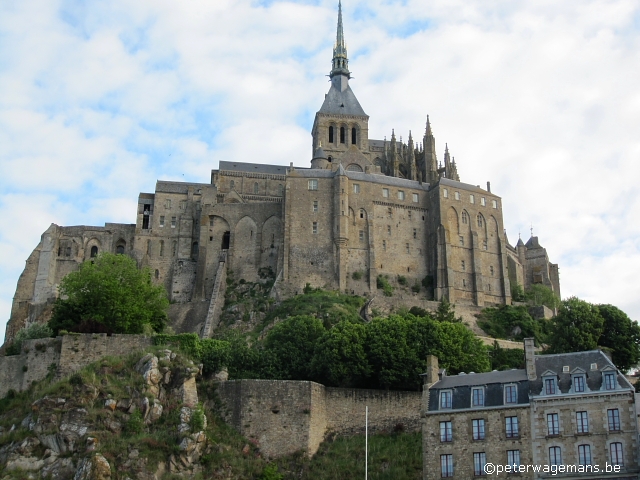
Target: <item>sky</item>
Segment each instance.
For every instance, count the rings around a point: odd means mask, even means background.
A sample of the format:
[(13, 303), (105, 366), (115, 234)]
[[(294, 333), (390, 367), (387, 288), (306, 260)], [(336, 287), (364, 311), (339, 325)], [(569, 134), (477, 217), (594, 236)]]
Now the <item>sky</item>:
[[(329, 87), (328, 78), (336, 29), (337, 1), (161, 0), (11, 0), (0, 2), (0, 281), (0, 339), (9, 316), (16, 283), (28, 257), (49, 225), (102, 225), (106, 222), (134, 223), (138, 192), (154, 192), (156, 179), (207, 182), (220, 160), (310, 166), (312, 121)], [(490, 180), (492, 191), (503, 198), (504, 222), (511, 245), (534, 234), (560, 268), (562, 297), (577, 296), (590, 302), (614, 304), (640, 321), (637, 279), (640, 268), (640, 82), (640, 4), (635, 0), (604, 0), (560, 2), (553, 0), (345, 0), (343, 7), (345, 37), (353, 79), (349, 82), (369, 118), (369, 137), (382, 139), (395, 129), (396, 136), (421, 138), (429, 114), (440, 160), (447, 142), (463, 182), (483, 186)]]

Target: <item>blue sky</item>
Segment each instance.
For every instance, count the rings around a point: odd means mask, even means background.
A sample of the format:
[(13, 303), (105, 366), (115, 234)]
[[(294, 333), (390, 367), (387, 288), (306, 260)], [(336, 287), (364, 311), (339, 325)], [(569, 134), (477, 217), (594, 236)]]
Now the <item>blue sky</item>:
[[(8, 319), (18, 276), (48, 225), (102, 225), (106, 222), (134, 223), (137, 193), (152, 192), (157, 178), (205, 182), (221, 160), (308, 166), (311, 156), (310, 125), (327, 89), (337, 10), (336, 1), (297, 2), (225, 0), (178, 2), (155, 0), (92, 2), (41, 0), (10, 1), (0, 3), (0, 217), (0, 336)], [(583, 2), (436, 0), (428, 1), (344, 1), (345, 37), (354, 78), (351, 85), (370, 119), (370, 137), (382, 138), (394, 128), (397, 135), (421, 137), (429, 113), (441, 159), (445, 141), (456, 159), (462, 181), (482, 185), (491, 180), (492, 190), (503, 197), (505, 224), (510, 241), (516, 243), (519, 231), (526, 241), (531, 224), (554, 262), (559, 263), (563, 296), (575, 295), (594, 302), (613, 303), (640, 320), (636, 273), (640, 270), (640, 203), (637, 185), (640, 175), (640, 113), (639, 4), (629, 0), (596, 0)]]

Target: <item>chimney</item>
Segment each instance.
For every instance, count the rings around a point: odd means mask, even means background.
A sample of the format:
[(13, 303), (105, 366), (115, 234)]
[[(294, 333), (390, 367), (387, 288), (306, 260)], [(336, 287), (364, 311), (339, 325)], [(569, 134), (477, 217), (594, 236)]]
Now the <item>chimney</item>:
[(427, 355), (427, 369), (426, 376), (425, 380), (427, 385), (431, 385), (439, 380), (439, 365), (438, 358), (433, 355)]
[(491, 190), (491, 186), (490, 181), (487, 181), (487, 190), (490, 194)]
[(533, 381), (537, 379), (535, 364), (535, 347), (534, 338), (524, 338), (524, 344), (525, 358), (526, 370), (527, 376), (529, 381)]

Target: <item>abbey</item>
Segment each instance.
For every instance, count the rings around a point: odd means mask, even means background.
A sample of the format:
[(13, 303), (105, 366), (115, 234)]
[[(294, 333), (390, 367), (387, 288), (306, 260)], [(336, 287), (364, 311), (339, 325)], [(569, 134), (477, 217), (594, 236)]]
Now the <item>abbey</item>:
[(438, 162), (434, 134), (428, 117), (421, 142), (409, 134), (405, 143), (392, 132), (388, 141), (368, 138), (369, 118), (351, 89), (349, 64), (343, 31), (342, 14), (339, 6), (337, 33), (330, 75), (331, 84), (312, 126), (312, 159), (304, 166), (287, 166), (221, 161), (208, 183), (158, 182), (154, 193), (140, 193), (135, 224), (107, 224), (103, 227), (78, 226), (63, 227), (52, 224), (29, 258), (17, 286), (5, 340), (10, 341), (19, 329), (31, 323), (47, 321), (61, 279), (84, 262), (104, 251), (129, 255), (152, 270), (155, 281), (165, 286), (172, 302), (184, 305), (181, 315), (189, 317), (189, 328), (208, 336), (215, 325), (219, 299), (224, 296), (224, 276), (231, 270), (236, 278), (254, 281), (267, 270), (276, 275), (275, 291), (285, 297), (301, 292), (306, 284), (368, 296), (377, 296), (376, 278), (385, 274), (393, 283), (400, 275), (421, 288), (419, 295), (436, 301), (446, 297), (453, 303), (481, 306), (511, 303), (511, 285), (545, 284), (559, 294), (558, 265), (552, 264), (536, 237), (511, 247), (504, 233), (501, 198), (487, 189), (461, 182), (455, 162), (445, 147), (443, 162)]

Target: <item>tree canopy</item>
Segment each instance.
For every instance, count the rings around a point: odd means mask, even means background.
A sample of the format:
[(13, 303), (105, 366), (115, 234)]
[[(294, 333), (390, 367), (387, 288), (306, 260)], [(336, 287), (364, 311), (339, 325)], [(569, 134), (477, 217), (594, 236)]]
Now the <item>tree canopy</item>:
[(600, 346), (611, 349), (613, 362), (621, 371), (625, 372), (637, 365), (640, 361), (640, 327), (637, 323), (632, 321), (625, 313), (615, 306), (606, 304), (607, 305), (597, 305), (598, 312), (604, 321), (604, 325), (602, 334), (598, 342)]
[(164, 287), (153, 284), (150, 271), (146, 268), (138, 269), (135, 260), (127, 256), (102, 253), (95, 259), (83, 263), (78, 270), (69, 274), (61, 281), (59, 289), (60, 295), (55, 304), (49, 326), (56, 334), (61, 330), (90, 333), (95, 332), (141, 334), (149, 327), (156, 331), (162, 331), (166, 323), (166, 311), (169, 304)]
[(557, 315), (553, 320), (552, 332), (548, 340), (548, 353), (561, 353), (576, 352), (596, 349), (599, 344), (598, 342), (604, 330), (604, 320), (600, 314), (597, 307), (576, 297), (571, 297), (562, 301)]

